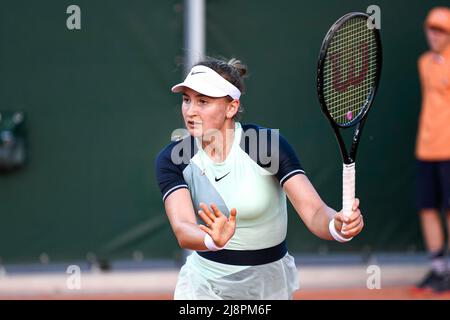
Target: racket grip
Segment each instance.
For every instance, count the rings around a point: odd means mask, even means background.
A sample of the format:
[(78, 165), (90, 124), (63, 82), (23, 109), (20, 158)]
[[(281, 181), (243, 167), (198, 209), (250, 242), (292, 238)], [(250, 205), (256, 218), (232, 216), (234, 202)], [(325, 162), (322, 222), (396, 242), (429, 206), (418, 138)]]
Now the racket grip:
[[(343, 164), (343, 187), (342, 204), (342, 208), (344, 217), (350, 217), (352, 213), (352, 207), (354, 203), (355, 197), (355, 162), (350, 164)], [(345, 224), (342, 225), (345, 226)]]

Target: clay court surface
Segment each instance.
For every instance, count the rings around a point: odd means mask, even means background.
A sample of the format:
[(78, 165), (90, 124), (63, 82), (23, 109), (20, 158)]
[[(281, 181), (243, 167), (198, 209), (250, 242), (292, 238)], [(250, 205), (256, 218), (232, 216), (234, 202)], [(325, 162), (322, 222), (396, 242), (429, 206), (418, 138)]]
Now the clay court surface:
[[(357, 289), (337, 289), (329, 290), (323, 289), (298, 291), (293, 298), (296, 300), (387, 300), (450, 300), (450, 292), (441, 294), (435, 294), (429, 291), (419, 292), (410, 287), (400, 287), (396, 288), (388, 288), (379, 290)], [(173, 296), (169, 293), (100, 293), (94, 294), (91, 293), (87, 294), (66, 294), (32, 295), (14, 295), (1, 297), (1, 299), (14, 300), (20, 299), (21, 300), (35, 299), (40, 300), (171, 300)]]
[[(428, 272), (428, 265), (424, 259), (389, 258), (367, 263), (342, 263), (341, 259), (332, 262), (328, 261), (313, 262), (298, 266), (299, 277), (301, 289), (295, 293), (294, 299), (299, 300), (362, 300), (450, 300), (450, 291), (439, 294), (428, 291), (417, 291), (413, 286)], [(81, 283), (78, 289), (68, 288), (68, 280), (71, 275), (64, 272), (15, 272), (5, 273), (0, 276), (0, 300), (32, 299), (53, 300), (149, 300), (172, 300), (179, 268), (159, 268), (157, 269), (127, 270), (104, 272), (88, 270), (81, 272)], [(374, 283), (369, 281), (374, 266), (378, 267), (380, 274), (379, 289), (367, 289)]]

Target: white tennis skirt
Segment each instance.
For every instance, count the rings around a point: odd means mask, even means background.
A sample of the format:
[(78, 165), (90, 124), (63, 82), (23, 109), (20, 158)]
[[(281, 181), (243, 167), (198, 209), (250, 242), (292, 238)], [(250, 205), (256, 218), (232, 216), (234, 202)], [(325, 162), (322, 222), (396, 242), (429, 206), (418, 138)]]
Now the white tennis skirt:
[(186, 262), (180, 270), (174, 296), (174, 300), (205, 300), (209, 299), (220, 300), (285, 300), (292, 299), (293, 292), (299, 289), (299, 281), (296, 266), (293, 257), (287, 253), (282, 259), (271, 263), (254, 266), (238, 266), (223, 264), (208, 260), (200, 256), (195, 251), (187, 257)]

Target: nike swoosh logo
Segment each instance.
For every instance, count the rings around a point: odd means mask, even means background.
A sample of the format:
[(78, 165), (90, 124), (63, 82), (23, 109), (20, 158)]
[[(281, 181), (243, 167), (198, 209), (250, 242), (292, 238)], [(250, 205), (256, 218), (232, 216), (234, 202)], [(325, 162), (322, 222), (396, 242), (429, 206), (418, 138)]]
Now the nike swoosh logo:
[(191, 72), (191, 76), (192, 75), (203, 73), (206, 73), (206, 71), (198, 71), (196, 72)]
[(228, 175), (230, 172), (229, 172), (223, 176), (219, 178), (215, 177), (215, 181), (218, 182), (219, 181)]

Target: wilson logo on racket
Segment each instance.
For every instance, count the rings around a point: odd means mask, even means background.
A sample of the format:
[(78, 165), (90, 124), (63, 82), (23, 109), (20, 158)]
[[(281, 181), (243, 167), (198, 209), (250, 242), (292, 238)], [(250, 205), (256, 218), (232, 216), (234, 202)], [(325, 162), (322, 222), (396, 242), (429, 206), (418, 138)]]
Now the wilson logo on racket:
[(358, 51), (360, 51), (354, 55), (361, 56), (362, 62), (362, 66), (358, 74), (356, 74), (356, 61), (352, 60), (348, 65), (347, 78), (343, 81), (343, 73), (341, 69), (341, 52), (337, 52), (330, 54), (330, 59), (332, 63), (332, 83), (335, 90), (341, 92), (345, 91), (351, 86), (357, 86), (361, 84), (366, 77), (369, 65), (369, 55), (368, 44), (366, 42), (359, 44)]

